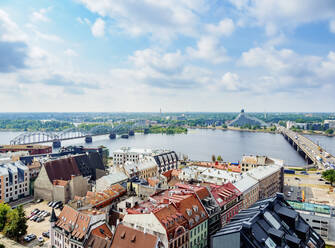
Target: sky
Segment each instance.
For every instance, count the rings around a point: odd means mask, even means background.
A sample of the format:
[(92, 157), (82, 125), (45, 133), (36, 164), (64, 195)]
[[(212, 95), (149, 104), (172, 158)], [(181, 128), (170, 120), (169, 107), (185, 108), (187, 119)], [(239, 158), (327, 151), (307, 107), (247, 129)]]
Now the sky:
[(177, 0), (0, 0), (0, 112), (159, 112), (161, 108), (163, 112), (223, 112), (238, 111), (242, 108), (249, 112), (335, 112), (335, 0), (329, 0)]

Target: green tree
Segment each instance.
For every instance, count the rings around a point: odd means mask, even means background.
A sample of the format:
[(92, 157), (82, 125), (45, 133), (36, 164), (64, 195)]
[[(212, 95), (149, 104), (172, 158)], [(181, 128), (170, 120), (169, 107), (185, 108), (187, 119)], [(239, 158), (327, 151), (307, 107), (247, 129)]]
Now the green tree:
[(222, 159), (221, 155), (218, 155), (217, 160), (218, 161), (220, 161), (221, 163)]
[(335, 183), (335, 170), (333, 169), (330, 170), (327, 170), (323, 172), (322, 171), (322, 176), (323, 178), (331, 183), (332, 186), (334, 181)]
[(333, 134), (334, 132), (334, 130), (332, 129), (328, 129), (324, 132), (327, 134)]
[(0, 230), (1, 232), (4, 228), (7, 220), (7, 215), (10, 210), (11, 212), (11, 208), (8, 204), (2, 203), (0, 203)]
[(28, 227), (26, 222), (27, 222), (24, 211), (22, 206), (18, 206), (17, 208), (8, 212), (7, 217), (7, 221), (5, 227), (3, 231), (6, 237), (13, 239), (15, 238), (17, 241), (23, 236), (27, 233), (27, 229)]
[(212, 161), (215, 162), (216, 161), (216, 157), (213, 153), (212, 157)]

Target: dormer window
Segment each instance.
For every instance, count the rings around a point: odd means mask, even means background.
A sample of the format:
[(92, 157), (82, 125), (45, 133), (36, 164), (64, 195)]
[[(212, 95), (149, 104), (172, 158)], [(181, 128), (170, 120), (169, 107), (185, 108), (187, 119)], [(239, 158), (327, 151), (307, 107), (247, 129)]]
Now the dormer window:
[(190, 216), (192, 215), (192, 210), (190, 209), (186, 209), (186, 211), (189, 217)]
[(197, 205), (193, 205), (193, 208), (194, 212), (198, 212), (198, 206)]

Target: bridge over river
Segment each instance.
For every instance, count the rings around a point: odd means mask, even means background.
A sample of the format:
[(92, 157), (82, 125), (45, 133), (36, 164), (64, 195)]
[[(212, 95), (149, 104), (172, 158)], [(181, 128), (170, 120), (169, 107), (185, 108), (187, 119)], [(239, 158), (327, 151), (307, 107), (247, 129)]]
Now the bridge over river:
[(101, 125), (95, 126), (89, 130), (87, 130), (80, 128), (72, 128), (64, 130), (60, 132), (26, 132), (21, 134), (10, 141), (10, 145), (21, 145), (36, 144), (43, 143), (52, 142), (55, 149), (61, 146), (61, 141), (73, 139), (84, 138), (86, 143), (92, 143), (93, 136), (104, 135), (109, 134), (109, 139), (115, 139), (119, 134), (123, 138), (127, 138), (134, 135), (136, 131), (142, 131), (147, 134), (150, 130), (144, 125), (140, 123), (133, 123), (135, 124), (130, 124), (108, 125)]
[(285, 138), (299, 153), (305, 157), (309, 164), (313, 164), (319, 168), (334, 168), (335, 164), (335, 158), (334, 156), (330, 154), (321, 147), (306, 137), (300, 134), (283, 127), (278, 127), (279, 130)]

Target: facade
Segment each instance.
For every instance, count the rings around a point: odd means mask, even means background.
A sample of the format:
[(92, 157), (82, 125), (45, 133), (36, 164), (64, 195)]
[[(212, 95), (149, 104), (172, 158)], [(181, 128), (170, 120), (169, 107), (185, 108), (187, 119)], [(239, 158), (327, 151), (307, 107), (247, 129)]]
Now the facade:
[(283, 170), (284, 167), (276, 165), (270, 165), (266, 167), (262, 166), (255, 168), (247, 173), (247, 175), (259, 181), (259, 200), (274, 196), (277, 192), (282, 192), (283, 190), (284, 175)]
[(118, 171), (114, 170), (116, 171), (111, 171), (110, 174), (104, 176), (96, 180), (96, 191), (99, 192), (100, 192), (111, 186), (115, 184), (120, 184), (127, 181), (128, 179), (127, 175), (120, 171)]
[(111, 248), (138, 248), (142, 247), (147, 248), (165, 248), (164, 246), (157, 236), (151, 234), (131, 227), (121, 224), (119, 224), (116, 229), (116, 230), (111, 246)]
[(257, 201), (259, 200), (259, 185), (258, 180), (255, 179), (247, 175), (242, 175), (240, 180), (234, 183), (234, 185), (243, 195), (243, 203), (242, 208), (245, 209), (249, 208), (252, 205)]
[(88, 247), (90, 246), (86, 243), (90, 240), (87, 239), (93, 230), (96, 234), (96, 228), (104, 230), (104, 236), (111, 238), (111, 229), (107, 226), (106, 221), (106, 216), (104, 213), (96, 211), (91, 211), (81, 212), (76, 210), (72, 208), (67, 205), (66, 204), (57, 218), (53, 210), (50, 220), (51, 224), (50, 235), (50, 241), (51, 247), (62, 248), (80, 248)]
[(171, 248), (181, 247), (185, 248), (190, 247), (194, 247), (198, 248), (207, 246), (207, 242), (208, 216), (205, 209), (198, 198), (195, 193), (182, 189), (174, 189), (172, 190), (167, 190), (161, 193), (151, 196), (148, 201), (143, 202), (136, 206), (127, 210), (128, 214), (124, 216), (123, 221), (124, 224), (139, 227), (143, 230), (145, 230), (158, 236), (161, 240), (164, 246)]
[(325, 243), (321, 236), (284, 200), (283, 194), (277, 194), (276, 196), (264, 200), (260, 200), (251, 207), (242, 211), (232, 219), (230, 223), (224, 227), (217, 233), (211, 237), (211, 248), (238, 248), (243, 247), (247, 248), (252, 247), (304, 247), (323, 248), (325, 247)]
[(187, 184), (182, 184), (178, 183), (174, 186), (181, 189), (183, 189), (188, 190), (195, 193), (205, 209), (207, 213), (208, 217), (208, 235), (207, 239), (208, 245), (209, 247), (210, 236), (216, 233), (221, 228), (220, 207), (213, 196), (208, 188), (203, 186), (199, 186)]
[(242, 172), (246, 172), (252, 169), (256, 168), (260, 166), (264, 166), (271, 165), (275, 164), (280, 166), (284, 166), (284, 161), (282, 160), (277, 159), (268, 157), (266, 156), (248, 155), (250, 156), (243, 156), (241, 166), (242, 164)]
[(211, 192), (213, 196), (220, 208), (220, 212), (221, 226), (223, 226), (230, 222), (230, 219), (234, 217), (242, 208), (243, 201), (242, 197), (242, 193), (231, 183), (227, 183), (227, 184), (219, 186), (217, 185), (211, 185)]
[(138, 163), (144, 156), (148, 156), (152, 154), (152, 150), (150, 149), (139, 149), (127, 147), (123, 147), (123, 148), (117, 150), (113, 152), (113, 165), (122, 165), (126, 163), (127, 161), (135, 163)]
[(9, 162), (0, 165), (0, 186), (1, 184), (0, 193), (0, 202), (8, 202), (16, 200), (30, 195), (29, 186), (30, 188), (30, 181), (29, 170), (20, 160), (15, 162)]
[(35, 199), (41, 198), (46, 200), (53, 201), (59, 200), (65, 202), (66, 202), (72, 199), (76, 196), (85, 196), (87, 191), (90, 189), (89, 179), (82, 176), (74, 157), (66, 157), (62, 158), (48, 161), (43, 164), (40, 172), (34, 183), (34, 195)]
[(157, 153), (153, 156), (157, 164), (158, 168), (158, 172), (160, 173), (173, 169), (177, 169), (178, 167), (179, 158), (178, 157), (175, 151), (162, 151), (160, 152), (155, 152)]
[(329, 128), (335, 128), (335, 120), (326, 120), (325, 119), (324, 124), (328, 124)]
[(45, 154), (50, 153), (52, 152), (52, 148), (51, 146), (37, 145), (0, 145), (0, 153), (14, 152), (23, 151), (28, 151), (30, 155), (39, 154)]

